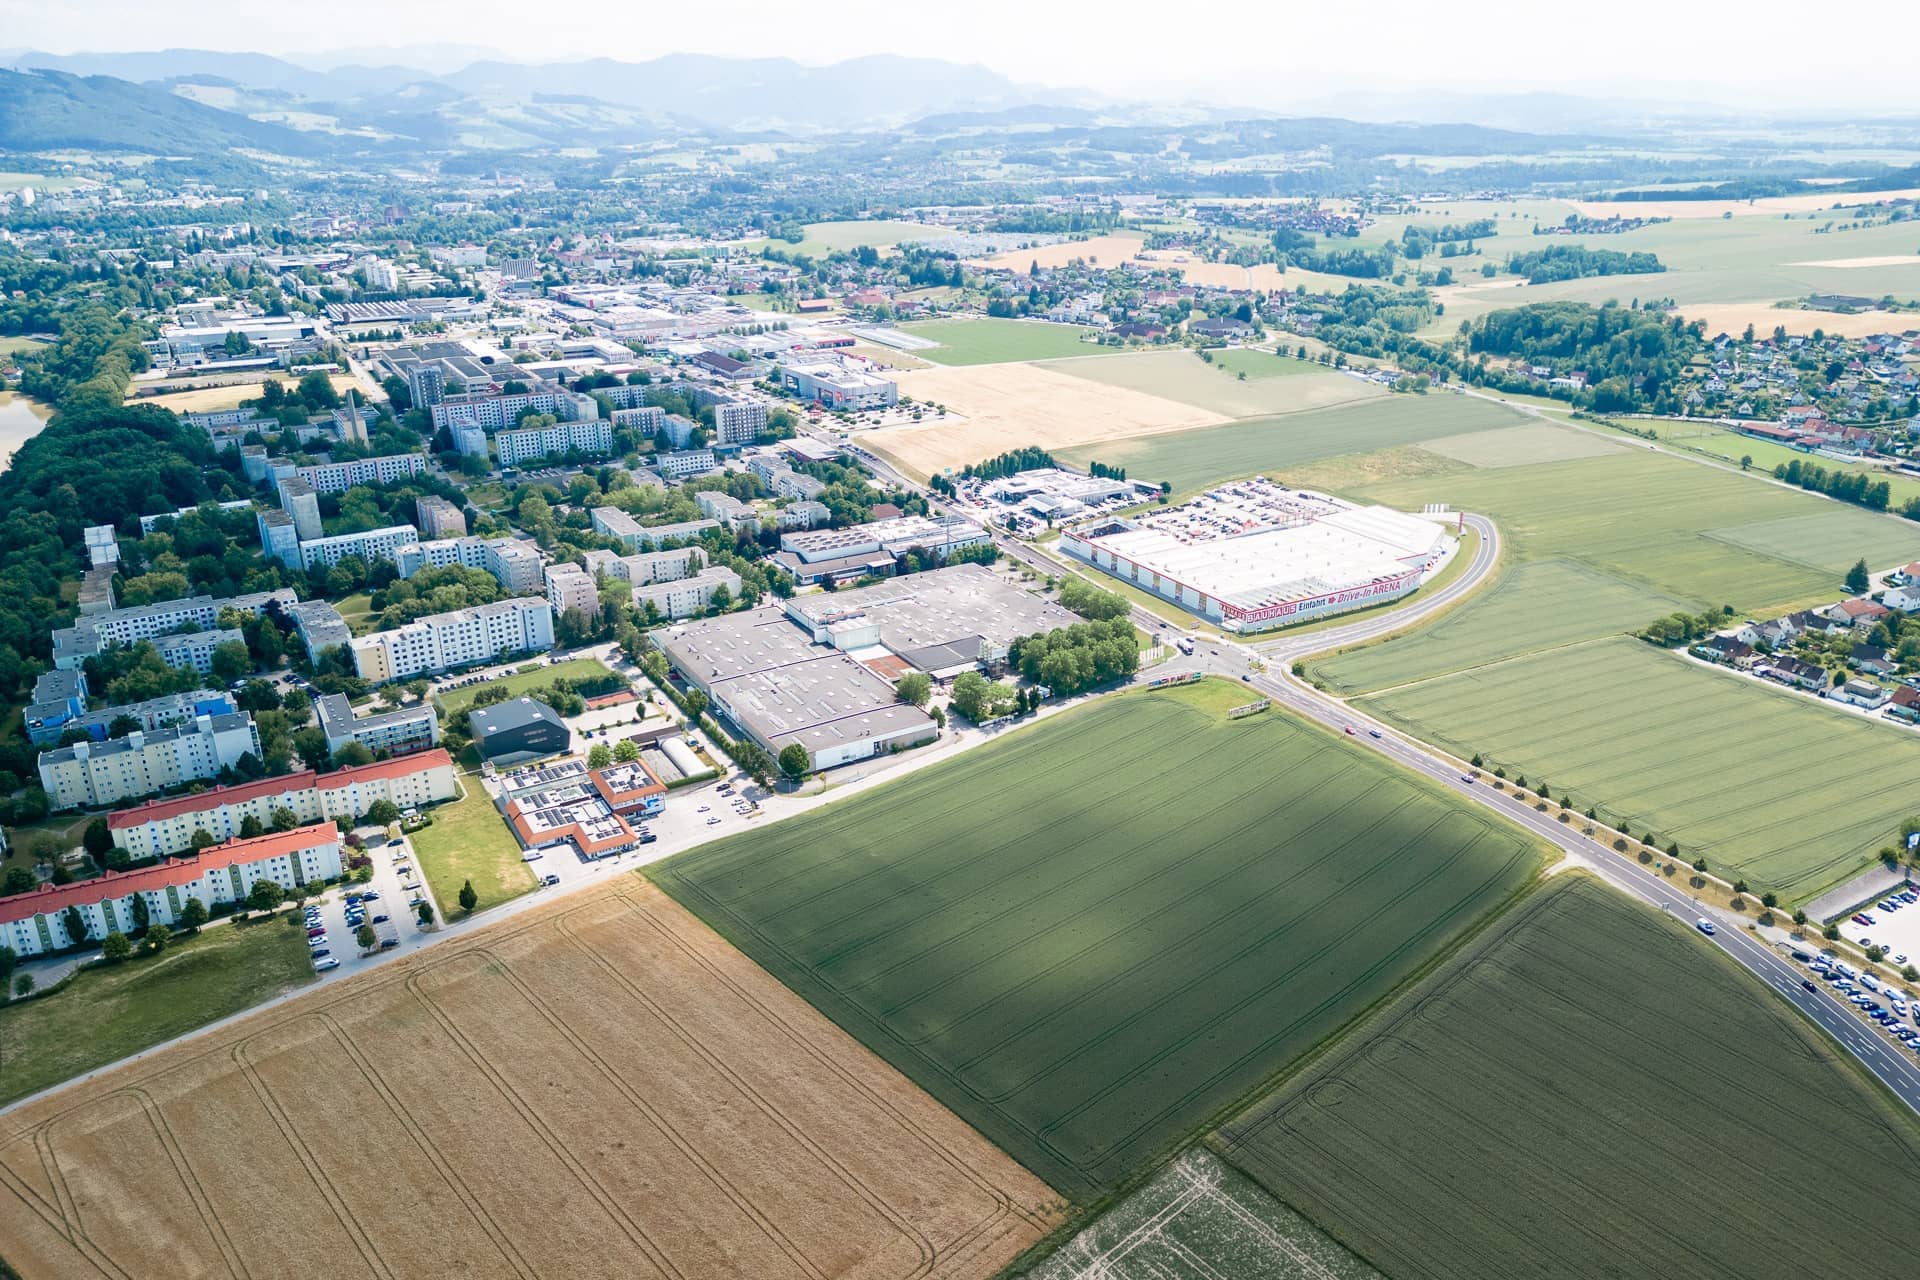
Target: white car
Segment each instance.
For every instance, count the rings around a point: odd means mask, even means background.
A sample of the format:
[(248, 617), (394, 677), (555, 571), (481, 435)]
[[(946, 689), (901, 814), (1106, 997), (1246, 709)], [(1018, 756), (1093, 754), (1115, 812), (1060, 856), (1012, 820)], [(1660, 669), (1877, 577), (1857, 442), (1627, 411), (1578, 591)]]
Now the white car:
[(721, 820), (718, 815), (709, 817), (706, 821), (706, 825), (715, 825), (719, 824)]
[(336, 958), (328, 957), (315, 962), (314, 967), (315, 972), (325, 972), (339, 967), (340, 961)]

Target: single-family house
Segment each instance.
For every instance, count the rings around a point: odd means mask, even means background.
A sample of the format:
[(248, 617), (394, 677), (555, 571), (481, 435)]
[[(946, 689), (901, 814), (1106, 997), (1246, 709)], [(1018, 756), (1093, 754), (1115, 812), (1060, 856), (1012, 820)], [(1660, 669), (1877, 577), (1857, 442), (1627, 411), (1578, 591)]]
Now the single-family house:
[(1904, 613), (1910, 613), (1920, 610), (1920, 581), (1909, 580), (1906, 584), (1893, 587), (1882, 594), (1881, 601), (1886, 607)]
[(1906, 685), (1902, 685), (1893, 690), (1890, 701), (1885, 710), (1887, 716), (1920, 723), (1920, 690)]
[(1892, 675), (1898, 666), (1883, 647), (1869, 644), (1857, 644), (1851, 647), (1849, 658), (1851, 664), (1856, 670), (1873, 675)]
[(1864, 680), (1848, 680), (1830, 691), (1829, 696), (1834, 700), (1870, 710), (1879, 709), (1891, 701), (1891, 695), (1883, 686)]
[(1869, 599), (1856, 597), (1841, 600), (1819, 611), (1834, 621), (1842, 621), (1855, 629), (1867, 630), (1888, 616), (1889, 610), (1883, 605)]
[(1782, 683), (1814, 691), (1825, 691), (1829, 682), (1825, 670), (1817, 665), (1792, 657), (1781, 657), (1770, 663), (1769, 675)]

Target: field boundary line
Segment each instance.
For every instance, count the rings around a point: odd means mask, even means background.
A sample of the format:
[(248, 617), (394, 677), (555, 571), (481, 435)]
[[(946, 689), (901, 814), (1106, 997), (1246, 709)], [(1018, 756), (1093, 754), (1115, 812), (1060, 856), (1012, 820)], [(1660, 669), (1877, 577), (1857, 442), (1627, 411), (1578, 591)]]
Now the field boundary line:
[(301, 1165), (373, 1272), (392, 1280), (394, 1273), (372, 1242), (365, 1229), (347, 1205), (318, 1157), (300, 1136), (278, 1099), (274, 1097), (247, 1052), (256, 1037), (250, 1037), (231, 1046), (231, 1059)]
[[(109, 1255), (86, 1235), (58, 1204), (51, 1205), (4, 1163), (0, 1163), (0, 1187), (13, 1194), (28, 1211), (38, 1218), (57, 1236), (67, 1241), (99, 1274), (119, 1280), (134, 1280)], [(33, 1147), (44, 1163), (44, 1153), (39, 1148), (36, 1135), (28, 1135), (34, 1138)]]
[(187, 1194), (201, 1216), (214, 1243), (233, 1274), (245, 1280), (252, 1275), (213, 1206), (211, 1198), (199, 1180), (158, 1104), (144, 1087), (130, 1086), (122, 1092), (138, 1101), (154, 1128), (156, 1138), (172, 1162)]

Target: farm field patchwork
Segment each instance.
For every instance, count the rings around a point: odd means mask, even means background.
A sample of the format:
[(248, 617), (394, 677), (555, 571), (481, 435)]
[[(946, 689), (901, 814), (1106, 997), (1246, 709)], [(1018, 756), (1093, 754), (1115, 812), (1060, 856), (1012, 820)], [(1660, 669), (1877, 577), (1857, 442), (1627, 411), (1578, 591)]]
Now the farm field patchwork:
[[(1312, 363), (1247, 350), (1216, 353), (1215, 364), (1205, 363), (1189, 350), (1168, 350), (1111, 355), (1046, 364), (1042, 367), (1087, 380), (1178, 401), (1229, 418), (1251, 418), (1379, 398), (1391, 394), (1379, 385)], [(1266, 372), (1249, 372), (1246, 382), (1240, 380), (1222, 358), (1229, 355), (1252, 358), (1243, 362)]]
[(930, 241), (955, 236), (951, 228), (902, 220), (850, 220), (807, 224), (804, 228), (805, 238), (800, 244), (791, 247), (792, 252), (822, 257), (831, 252), (866, 247), (882, 248), (913, 241)]
[(1227, 1159), (1388, 1275), (1474, 1280), (1532, 1277), (1727, 1277), (1872, 1274), (1886, 1267), (1885, 1208), (1920, 1195), (1920, 1130), (1911, 1114), (1878, 1092), (1849, 1058), (1681, 922), (1642, 909), (1588, 879), (1557, 880), (1474, 942), (1370, 1025), (1220, 1131), (1213, 1141)]
[(65, 986), (37, 998), (0, 1006), (0, 1106), (288, 992), (314, 980), (304, 936), (283, 915), (251, 922), (215, 924), (194, 937), (182, 937), (159, 956), (79, 971)]
[(1460, 671), (1537, 651), (1635, 629), (1659, 617), (1679, 611), (1698, 611), (1700, 603), (1667, 596), (1571, 560), (1557, 558), (1521, 563), (1506, 571), (1495, 584), (1435, 621), (1395, 640), (1313, 660), (1309, 671), (1332, 691), (1343, 696)]
[(1528, 420), (1516, 410), (1470, 397), (1389, 395), (1355, 403), (1192, 430), (1071, 448), (1054, 455), (1078, 467), (1093, 459), (1126, 467), (1130, 477), (1171, 482), (1176, 494), (1192, 492), (1227, 479), (1264, 473), (1285, 479), (1287, 468), (1341, 455), (1411, 444), (1477, 430), (1520, 424)]
[(983, 265), (1023, 272), (1036, 263), (1044, 269), (1063, 267), (1078, 259), (1096, 265), (1115, 266), (1134, 257), (1144, 244), (1144, 237), (1135, 235), (1103, 235), (1031, 248), (1009, 250), (980, 260)]
[(1161, 1280), (1165, 1277), (1265, 1277), (1274, 1280), (1377, 1280), (1378, 1273), (1337, 1245), (1312, 1225), (1203, 1147), (1184, 1153), (1026, 1273), (1033, 1280)]
[(1704, 855), (1715, 872), (1778, 893), (1789, 904), (1808, 900), (1873, 861), (1879, 848), (1893, 842), (1920, 786), (1920, 736), (1735, 674), (1710, 669), (1634, 639), (1611, 638), (1555, 649), (1364, 696), (1358, 705), (1428, 741), (1548, 783), (1555, 794), (1582, 810), (1596, 805), (1604, 820), (1678, 842), (1686, 859)]
[(649, 868), (650, 875), (767, 968), (1067, 1196), (1083, 1200), (1113, 1187), (1395, 987), (1472, 922), (1530, 882), (1540, 862), (1537, 847), (1519, 832), (1346, 741), (1278, 712), (1228, 722), (1224, 711), (1248, 698), (1242, 686), (1211, 682), (1185, 689), (1124, 694), (1018, 732), (1001, 742), (767, 829), (706, 846)]
[(0, 1230), (9, 1262), (25, 1275), (312, 1275), (318, 1258), (338, 1276), (567, 1274), (634, 1277), (834, 1275), (875, 1279), (986, 1280), (1050, 1227), (1058, 1201), (1052, 1192), (649, 886), (634, 878), (417, 955), (19, 1110), (0, 1120)]
[(942, 345), (914, 351), (914, 355), (937, 364), (954, 366), (1025, 361), (1099, 353), (1100, 348), (1082, 340), (1094, 332), (1086, 327), (1033, 320), (977, 318), (912, 322), (899, 326), (902, 331)]

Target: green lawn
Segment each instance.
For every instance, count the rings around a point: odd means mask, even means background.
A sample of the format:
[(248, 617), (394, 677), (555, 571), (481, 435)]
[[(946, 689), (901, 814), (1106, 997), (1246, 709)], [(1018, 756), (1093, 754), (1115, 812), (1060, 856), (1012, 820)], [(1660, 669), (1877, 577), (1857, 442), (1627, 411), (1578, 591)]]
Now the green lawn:
[(369, 628), (372, 611), (370, 593), (363, 592), (347, 596), (337, 602), (336, 607), (342, 618), (356, 635), (364, 634)]
[(550, 667), (536, 664), (531, 671), (521, 672), (440, 694), (438, 700), (443, 715), (450, 716), (468, 707), (483, 688), (505, 687), (510, 696), (516, 696), (528, 690), (548, 686), (557, 678), (577, 679), (611, 674), (610, 669), (596, 659), (575, 658), (563, 661)]
[(846, 251), (865, 246), (882, 248), (909, 241), (930, 241), (957, 235), (951, 228), (902, 220), (850, 220), (814, 223), (805, 225), (805, 239), (798, 245), (789, 246), (781, 242), (773, 242), (775, 247), (811, 256), (821, 257), (835, 251)]
[(474, 774), (463, 775), (464, 798), (432, 808), (433, 824), (409, 835), (420, 869), (447, 919), (457, 919), (465, 914), (458, 905), (458, 894), (464, 883), (471, 880), (478, 895), (480, 911), (534, 890), (538, 881), (524, 861), (518, 841)]
[(1449, 394), (1375, 396), (1358, 403), (1055, 451), (1057, 457), (1071, 465), (1084, 466), (1091, 458), (1126, 467), (1130, 477), (1171, 482), (1177, 494), (1190, 493), (1227, 479), (1262, 474), (1285, 478), (1288, 467), (1475, 431), (1523, 424), (1530, 420), (1520, 412), (1486, 400)]
[(25, 335), (0, 335), (0, 356), (16, 355), (22, 353), (42, 349), (46, 344)]
[(911, 322), (898, 327), (906, 333), (943, 344), (938, 347), (911, 351), (912, 355), (944, 366), (1033, 361), (1069, 356), (1098, 354), (1102, 349), (1082, 340), (1094, 331), (1084, 327), (1043, 321), (990, 318)]
[(1085, 1201), (1115, 1187), (1396, 987), (1535, 875), (1540, 853), (1522, 834), (1347, 741), (1276, 711), (1230, 723), (1223, 712), (1248, 697), (1242, 686), (1215, 681), (1185, 690), (1129, 693), (1017, 732), (997, 743), (762, 831), (722, 841), (649, 868), (649, 874), (725, 936), (1068, 1197)]
[[(1189, 404), (1232, 419), (1262, 417), (1385, 397), (1390, 393), (1377, 385), (1314, 363), (1247, 350), (1213, 352), (1213, 363), (1202, 360), (1198, 352), (1186, 349), (1163, 349), (1067, 360), (1045, 365), (1055, 372)], [(1236, 376), (1237, 369), (1249, 368), (1245, 381)]]
[(1595, 805), (1604, 819), (1678, 842), (1686, 858), (1705, 856), (1715, 871), (1796, 902), (1809, 900), (1872, 862), (1880, 848), (1895, 841), (1901, 821), (1920, 809), (1920, 735), (1727, 672), (1712, 671), (1634, 639), (1612, 638), (1556, 649), (1365, 696), (1359, 705), (1426, 740), (1546, 783), (1583, 810)]
[(11, 1102), (293, 990), (315, 979), (303, 933), (286, 913), (258, 923), (225, 923), (206, 928), (197, 938), (182, 939), (157, 958), (137, 958), (118, 966), (85, 970), (49, 996), (0, 1007), (0, 1104)]
[(1876, 1275), (1887, 1270), (1886, 1208), (1920, 1197), (1920, 1123), (1868, 1079), (1852, 1059), (1680, 920), (1646, 911), (1589, 880), (1568, 878), (1540, 891), (1370, 1024), (1217, 1135), (1224, 1157), (1386, 1274), (1452, 1280), (1806, 1276)]

